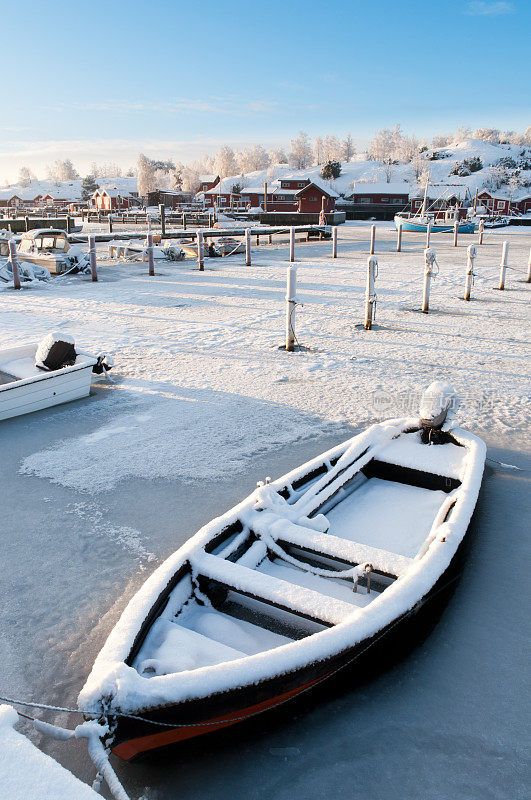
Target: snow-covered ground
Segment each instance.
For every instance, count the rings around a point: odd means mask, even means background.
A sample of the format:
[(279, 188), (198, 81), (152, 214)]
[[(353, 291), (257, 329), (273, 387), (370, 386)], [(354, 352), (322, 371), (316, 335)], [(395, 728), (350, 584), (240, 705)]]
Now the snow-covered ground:
[[(0, 473), (3, 490), (4, 568), (0, 577), (2, 693), (73, 705), (96, 654), (127, 601), (156, 564), (206, 522), (244, 497), (265, 474), (279, 475), (377, 419), (414, 411), (422, 389), (436, 377), (448, 379), (463, 397), (462, 424), (486, 439), (496, 460), (524, 466), (529, 414), (528, 332), (530, 287), (524, 283), (531, 241), (528, 228), (487, 231), (475, 265), (477, 274), (470, 304), (462, 301), (467, 245), (478, 237), (462, 236), (456, 249), (447, 234), (432, 237), (441, 271), (432, 284), (430, 315), (421, 314), (424, 236), (404, 233), (403, 253), (395, 253), (396, 234), (389, 223), (377, 224), (377, 323), (369, 333), (361, 328), (368, 243), (368, 223), (351, 223), (339, 228), (339, 259), (331, 260), (331, 242), (296, 243), (299, 281), (296, 336), (307, 349), (291, 355), (277, 348), (284, 342), (287, 241), (253, 249), (253, 267), (245, 267), (242, 256), (207, 261), (204, 274), (191, 261), (157, 264), (157, 277), (149, 278), (145, 264), (105, 262), (107, 245), (100, 245), (99, 283), (77, 276), (54, 279), (49, 285), (0, 292), (2, 347), (37, 339), (54, 329), (71, 333), (84, 349), (115, 354), (114, 385), (99, 382), (87, 400), (2, 423)], [(322, 705), (309, 703), (306, 713), (286, 711), (281, 722), (259, 720), (246, 734), (230, 731), (210, 744), (207, 738), (170, 757), (119, 769), (131, 792), (156, 800), (171, 797), (318, 797), (348, 787), (370, 798), (524, 798), (521, 699), (524, 660), (520, 640), (527, 619), (514, 576), (524, 560), (523, 515), (528, 472), (514, 472), (496, 464), (487, 474), (479, 510), (476, 541), (465, 577), (436, 631), (414, 655), (356, 691), (330, 688)], [(85, 780), (93, 774), (79, 744), (43, 745)], [(495, 289), (503, 239), (511, 243), (505, 293)], [(58, 724), (74, 724), (59, 715)]]

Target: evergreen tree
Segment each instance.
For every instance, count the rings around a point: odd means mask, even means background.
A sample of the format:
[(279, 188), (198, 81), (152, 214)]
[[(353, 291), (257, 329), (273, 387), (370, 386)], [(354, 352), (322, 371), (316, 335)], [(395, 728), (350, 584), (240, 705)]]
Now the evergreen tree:
[(89, 173), (82, 181), (81, 187), (82, 189), (82, 199), (85, 201), (89, 200), (97, 189), (100, 188), (93, 175)]
[(339, 177), (341, 173), (341, 163), (337, 161), (328, 161), (323, 167), (320, 174), (324, 179), (331, 180), (335, 179)]

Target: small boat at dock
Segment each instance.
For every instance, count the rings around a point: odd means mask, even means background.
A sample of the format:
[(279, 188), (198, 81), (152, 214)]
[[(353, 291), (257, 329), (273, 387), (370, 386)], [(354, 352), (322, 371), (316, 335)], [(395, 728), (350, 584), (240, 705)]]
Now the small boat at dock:
[(129, 603), (98, 656), (77, 703), (82, 712), (106, 719), (112, 732), (106, 743), (118, 757), (128, 760), (234, 724), (281, 705), (375, 654), (380, 665), (388, 659), (397, 641), (415, 639), (427, 619), (431, 620), (459, 574), (464, 542), (481, 484), (485, 458), (484, 442), (453, 424), (451, 388), (437, 381), (425, 392), (418, 417), (381, 422), (276, 480), (266, 479), (248, 498), (201, 529), (155, 571)]

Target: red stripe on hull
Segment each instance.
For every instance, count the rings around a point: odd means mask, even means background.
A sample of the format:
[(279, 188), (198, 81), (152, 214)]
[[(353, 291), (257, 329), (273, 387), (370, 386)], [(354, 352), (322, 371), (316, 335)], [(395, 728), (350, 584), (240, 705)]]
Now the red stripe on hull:
[(135, 738), (121, 743), (112, 749), (112, 753), (124, 760), (129, 760), (142, 753), (169, 745), (229, 726), (252, 716), (257, 713), (268, 710), (285, 701), (326, 678), (328, 673), (297, 688), (263, 702), (231, 712), (221, 717), (205, 720), (209, 725), (193, 725), (172, 729), (166, 729), (158, 733)]

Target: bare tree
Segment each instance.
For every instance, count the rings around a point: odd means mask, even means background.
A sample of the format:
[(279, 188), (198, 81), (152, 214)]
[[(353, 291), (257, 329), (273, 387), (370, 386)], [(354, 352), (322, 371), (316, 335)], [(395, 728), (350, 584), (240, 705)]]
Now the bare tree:
[(314, 149), (314, 159), (315, 165), (320, 165), (323, 161), (323, 138), (319, 136), (314, 138), (313, 151)]
[(46, 170), (48, 178), (56, 182), (63, 181), (79, 179), (79, 175), (75, 169), (70, 159), (61, 160), (57, 159), (52, 165), (47, 165)]
[(223, 145), (219, 149), (214, 158), (214, 172), (218, 174), (221, 178), (231, 176), (236, 174), (238, 169), (233, 149), (227, 145)]
[(151, 191), (155, 190), (156, 175), (156, 171), (152, 161), (143, 154), (139, 154), (137, 165), (138, 179), (138, 193), (140, 197), (146, 196)]
[(291, 140), (290, 144), (289, 165), (294, 169), (304, 169), (310, 166), (312, 161), (312, 151), (307, 134), (301, 131), (295, 140)]
[(21, 187), (26, 188), (31, 185), (31, 181), (36, 179), (35, 174), (27, 167), (21, 167), (19, 171), (18, 183)]
[(356, 151), (352, 137), (350, 133), (345, 137), (342, 143), (342, 147), (341, 160), (346, 162), (350, 162), (355, 155)]
[(272, 165), (277, 164), (288, 164), (288, 157), (283, 147), (279, 146), (269, 151), (270, 162)]

